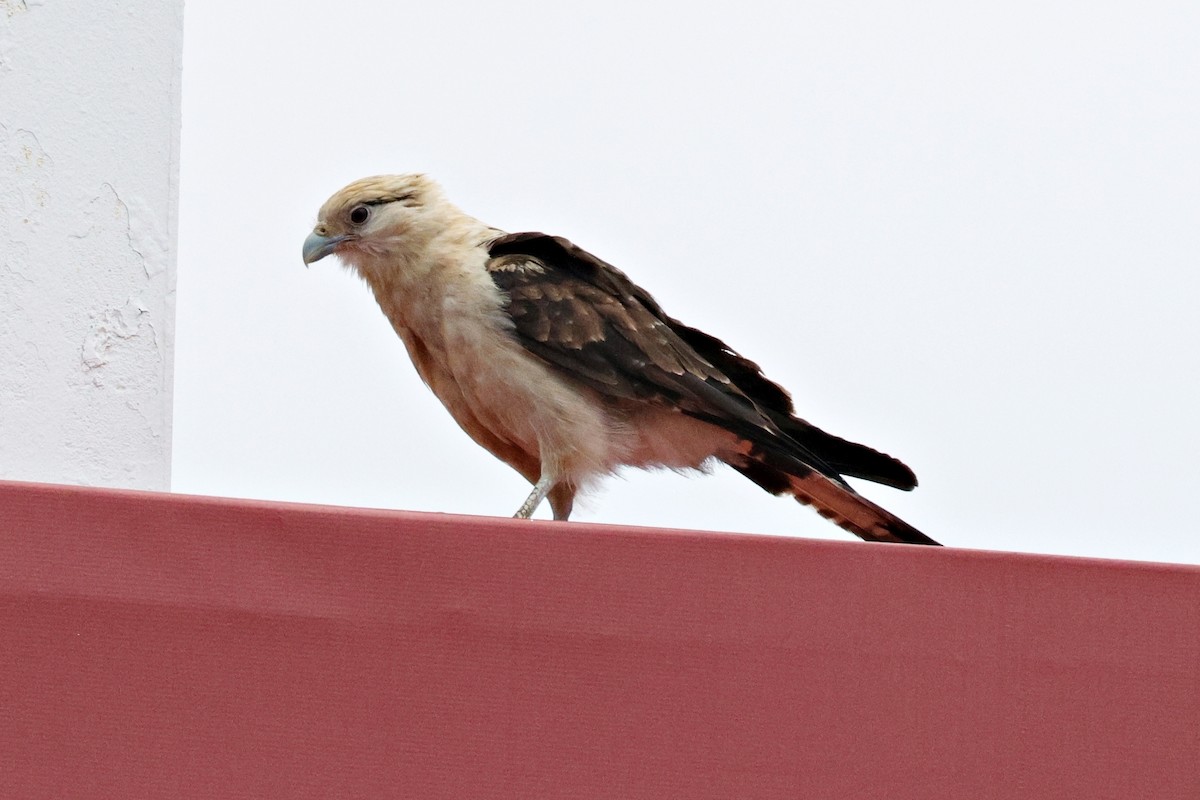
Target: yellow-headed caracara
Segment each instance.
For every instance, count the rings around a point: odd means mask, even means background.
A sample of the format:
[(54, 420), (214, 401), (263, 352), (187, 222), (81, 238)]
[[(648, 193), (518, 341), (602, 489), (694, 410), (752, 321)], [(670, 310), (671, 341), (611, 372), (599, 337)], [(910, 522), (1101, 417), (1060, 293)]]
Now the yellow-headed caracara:
[(714, 459), (726, 463), (772, 494), (790, 494), (850, 532), (869, 540), (936, 545), (932, 539), (856, 492), (842, 476), (862, 478), (909, 491), (917, 485), (913, 471), (894, 458), (827, 433), (794, 416), (789, 393), (762, 375), (761, 369), (716, 338), (676, 321), (622, 272), (562, 238), (532, 232), (509, 234), (471, 218), (449, 202), (435, 182), (421, 175), (367, 177), (338, 191), (320, 209), (318, 222), (302, 248), (306, 265), (333, 253), (366, 280), (423, 379), (462, 428), (479, 444), (523, 475), (535, 487), (515, 515), (527, 518), (548, 497), (555, 519), (567, 520), (580, 487), (623, 466), (697, 468)]

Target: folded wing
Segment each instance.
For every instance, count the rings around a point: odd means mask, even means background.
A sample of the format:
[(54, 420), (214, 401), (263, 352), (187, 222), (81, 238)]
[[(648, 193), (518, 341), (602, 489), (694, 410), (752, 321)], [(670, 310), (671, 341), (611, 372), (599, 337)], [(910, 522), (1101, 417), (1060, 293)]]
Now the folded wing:
[(615, 268), (562, 238), (536, 233), (504, 234), (488, 243), (490, 276), (509, 299), (506, 308), (519, 343), (570, 378), (617, 402), (666, 406), (734, 433), (746, 443), (742, 455), (727, 462), (769, 492), (790, 494), (840, 525), (866, 539), (932, 544), (936, 542), (853, 491), (842, 475), (861, 478), (908, 490), (917, 484), (911, 469), (892, 457), (832, 435), (795, 417), (789, 393), (762, 375), (760, 367), (714, 337), (669, 318), (653, 298)]

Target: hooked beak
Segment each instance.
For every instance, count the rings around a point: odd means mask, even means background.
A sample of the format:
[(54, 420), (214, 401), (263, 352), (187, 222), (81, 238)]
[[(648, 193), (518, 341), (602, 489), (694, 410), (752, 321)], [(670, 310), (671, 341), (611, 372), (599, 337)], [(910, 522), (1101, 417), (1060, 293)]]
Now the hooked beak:
[(305, 240), (303, 246), (303, 259), (306, 266), (311, 264), (331, 254), (343, 243), (357, 237), (350, 234), (346, 234), (334, 236), (323, 236), (314, 231)]

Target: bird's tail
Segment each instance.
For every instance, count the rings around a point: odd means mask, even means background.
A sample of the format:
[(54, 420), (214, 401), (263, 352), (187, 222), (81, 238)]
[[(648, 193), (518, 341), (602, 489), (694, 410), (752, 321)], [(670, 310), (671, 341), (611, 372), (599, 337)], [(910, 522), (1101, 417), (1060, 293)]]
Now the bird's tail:
[(800, 502), (811, 506), (821, 515), (846, 530), (866, 540), (873, 541), (929, 545), (940, 544), (903, 520), (854, 491), (849, 485), (829, 477), (793, 459), (766, 454), (757, 447), (753, 447), (739, 458), (725, 459), (728, 464), (764, 489), (776, 495), (788, 494)]

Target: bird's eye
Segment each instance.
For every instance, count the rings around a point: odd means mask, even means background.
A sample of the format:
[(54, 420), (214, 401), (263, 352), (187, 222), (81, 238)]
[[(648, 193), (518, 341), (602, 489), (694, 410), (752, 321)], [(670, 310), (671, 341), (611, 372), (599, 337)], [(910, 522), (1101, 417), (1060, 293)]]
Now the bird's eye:
[(350, 221), (356, 225), (360, 225), (366, 222), (370, 215), (370, 209), (364, 205), (358, 205), (351, 210), (349, 216)]

